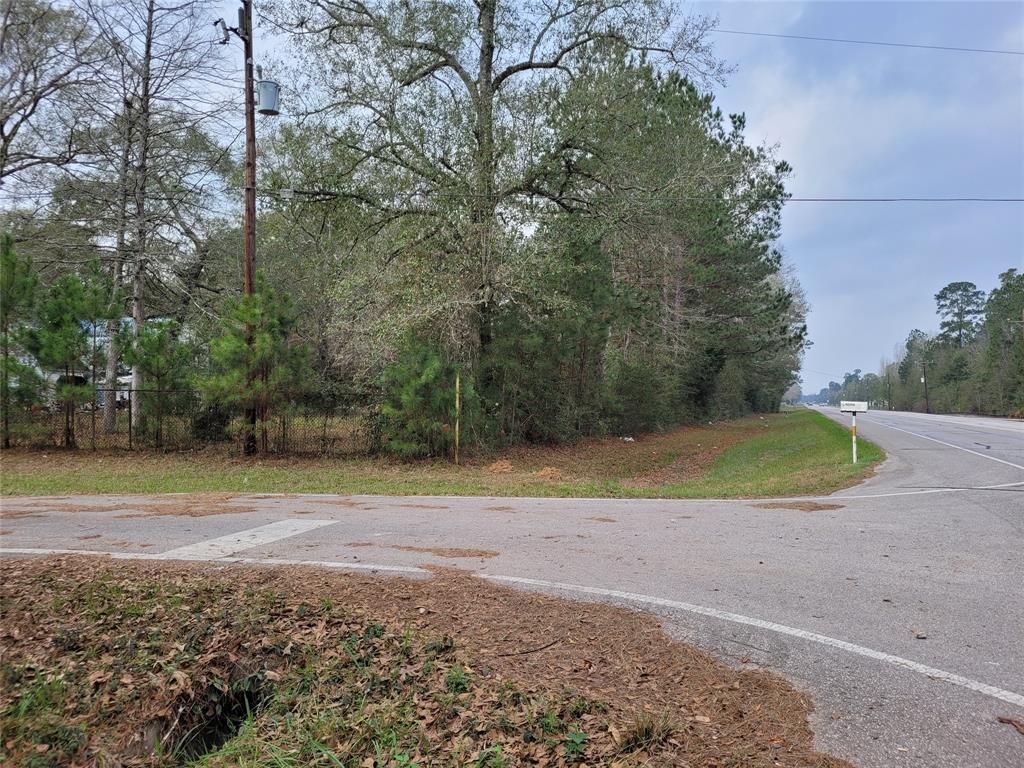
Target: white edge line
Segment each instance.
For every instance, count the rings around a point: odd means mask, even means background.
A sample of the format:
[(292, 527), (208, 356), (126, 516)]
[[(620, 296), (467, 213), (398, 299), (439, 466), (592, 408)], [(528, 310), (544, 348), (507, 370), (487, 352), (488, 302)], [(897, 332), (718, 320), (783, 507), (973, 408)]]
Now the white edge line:
[[(863, 657), (887, 663), (1024, 708), (1024, 695), (1003, 689), (901, 657), (817, 633), (777, 623), (689, 603), (635, 593), (588, 586), (501, 575), (478, 573), (474, 576), (490, 581), (549, 589), (566, 592), (594, 595), (688, 612), (721, 620), (745, 625), (817, 643)], [(267, 559), (224, 557), (203, 561), (224, 564), (284, 565), (312, 566), (348, 570), (395, 572), (426, 575), (427, 570), (412, 566), (398, 566), (284, 559)], [(107, 556), (114, 559), (159, 561), (168, 559), (159, 555), (144, 553), (106, 552), (90, 550), (10, 548), (0, 550), (0, 554), (53, 555), (63, 554), (74, 555)]]
[(963, 428), (981, 430), (994, 430), (1020, 434), (1024, 431), (1022, 427), (1024, 420), (1002, 419), (995, 417), (949, 414), (926, 414), (914, 412), (878, 410), (867, 411), (872, 415), (892, 415), (898, 418), (904, 417), (920, 421), (950, 425)]
[(881, 661), (913, 671), (928, 677), (956, 685), (1024, 708), (1024, 695), (1009, 691), (894, 655), (816, 633), (746, 616), (688, 603), (634, 593), (587, 586), (500, 575), (479, 574), (480, 577), (492, 581), (602, 596), (637, 603), (674, 609), (750, 626), (814, 642), (874, 660)]
[(1024, 470), (1024, 466), (1017, 464), (995, 457), (988, 455), (950, 443), (941, 440), (887, 424), (883, 422), (865, 419), (865, 422), (908, 434), (922, 439), (927, 440), (949, 447), (992, 461), (1013, 467), (1017, 469)]

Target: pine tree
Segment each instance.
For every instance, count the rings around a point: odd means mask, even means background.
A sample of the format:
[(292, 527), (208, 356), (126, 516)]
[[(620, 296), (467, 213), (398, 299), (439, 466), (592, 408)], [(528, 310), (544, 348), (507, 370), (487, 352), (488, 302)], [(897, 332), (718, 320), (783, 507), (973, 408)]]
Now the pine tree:
[(81, 382), (88, 367), (87, 358), (89, 351), (85, 312), (85, 286), (76, 274), (64, 274), (52, 285), (38, 308), (35, 325), (27, 334), (28, 347), (43, 369), (58, 375), (53, 389), (55, 398), (62, 406), (64, 414), (64, 447), (76, 448), (75, 421), (76, 407), (90, 397), (91, 387)]
[(275, 293), (260, 271), (256, 276), (255, 292), (228, 302), (222, 321), (220, 335), (211, 342), (210, 353), (214, 374), (200, 381), (200, 388), (211, 403), (241, 410), (254, 415), (256, 424), (250, 423), (246, 425), (245, 451), (248, 455), (256, 450), (258, 430), (260, 448), (264, 453), (268, 448), (266, 423), (271, 413), (282, 408), (301, 394), (309, 377), (307, 348), (295, 342), (296, 313), (288, 295)]
[[(456, 410), (455, 381), (458, 368), (424, 340), (413, 338), (397, 360), (385, 369), (382, 379), (384, 398), (381, 407), (381, 426), (383, 446), (386, 451), (407, 458), (445, 455), (453, 445)], [(462, 403), (467, 406), (465, 423), (475, 410), (476, 396), (471, 380), (464, 376), (460, 382)]]
[(10, 413), (12, 405), (12, 379), (16, 386), (21, 399), (35, 390), (37, 378), (33, 369), (19, 361), (14, 351), (16, 337), (20, 335), (22, 322), (27, 318), (32, 308), (37, 284), (30, 256), (19, 257), (14, 250), (12, 237), (5, 233), (0, 241), (0, 340), (3, 358), (0, 370), (0, 408), (2, 412), (2, 443), (4, 448), (10, 447)]
[(938, 315), (942, 318), (940, 325), (941, 330), (940, 339), (961, 348), (973, 340), (980, 326), (979, 319), (984, 313), (985, 293), (973, 283), (961, 281), (948, 284), (935, 295)]
[(176, 393), (188, 386), (189, 370), (193, 355), (191, 350), (180, 341), (177, 324), (168, 319), (148, 322), (133, 339), (126, 339), (122, 346), (126, 362), (140, 369), (148, 385), (146, 392), (139, 398), (139, 407), (153, 417), (155, 442), (158, 447), (163, 445), (163, 429), (165, 418), (171, 407)]
[[(103, 271), (98, 260), (93, 260), (87, 265), (83, 287), (83, 297), (82, 314), (88, 325), (91, 347), (89, 356), (90, 382), (95, 391), (97, 384), (97, 369), (105, 364), (105, 356), (99, 341), (99, 329), (101, 323), (105, 324), (109, 321), (118, 319), (122, 315), (121, 307), (123, 300), (119, 292), (115, 290), (114, 282), (110, 275)], [(96, 421), (96, 404), (91, 413), (93, 447), (95, 447)]]
[(734, 359), (728, 359), (716, 378), (713, 399), (713, 406), (715, 417), (722, 419), (735, 418), (745, 414), (749, 411), (745, 390), (745, 375), (741, 363)]

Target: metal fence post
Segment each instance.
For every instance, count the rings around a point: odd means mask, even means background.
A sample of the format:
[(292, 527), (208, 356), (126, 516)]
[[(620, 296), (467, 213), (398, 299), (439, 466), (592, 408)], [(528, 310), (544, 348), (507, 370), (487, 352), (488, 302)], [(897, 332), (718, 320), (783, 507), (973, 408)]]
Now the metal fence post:
[(129, 387), (128, 392), (128, 449), (133, 450), (133, 412), (132, 414), (133, 406), (133, 398), (132, 396), (133, 392)]

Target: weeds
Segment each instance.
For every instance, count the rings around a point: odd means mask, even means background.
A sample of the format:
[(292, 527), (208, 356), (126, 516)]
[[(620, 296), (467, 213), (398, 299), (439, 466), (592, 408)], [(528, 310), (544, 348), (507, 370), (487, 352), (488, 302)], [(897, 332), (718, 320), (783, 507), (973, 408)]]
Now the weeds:
[[(280, 768), (382, 766), (413, 768), (510, 768), (514, 765), (628, 765), (642, 749), (644, 761), (656, 766), (741, 764), (753, 768), (769, 768), (778, 758), (795, 767), (842, 765), (804, 747), (776, 749), (807, 732), (780, 728), (775, 710), (771, 720), (732, 721), (728, 728), (687, 726), (686, 738), (673, 739), (671, 721), (644, 713), (624, 727), (614, 701), (578, 694), (552, 665), (548, 677), (525, 677), (477, 663), (474, 652), (494, 653), (474, 635), (447, 636), (437, 636), (439, 625), (412, 624), (387, 605), (381, 611), (390, 623), (373, 621), (377, 596), (397, 599), (386, 587), (367, 583), (365, 592), (350, 591), (324, 576), (325, 588), (351, 602), (337, 605), (271, 571), (169, 565), (103, 564), (80, 557), (41, 561), (0, 562), (0, 648), (0, 765), (39, 768), (75, 765), (132, 765), (141, 768)], [(686, 702), (703, 693), (687, 689)]]
[[(293, 768), (313, 764), (337, 766), (363, 765), (369, 756), (379, 764), (417, 768), (428, 764), (510, 768), (510, 752), (527, 744), (523, 725), (541, 711), (539, 728), (548, 738), (531, 743), (551, 760), (560, 746), (574, 759), (584, 754), (587, 738), (581, 731), (564, 732), (567, 721), (602, 708), (578, 695), (543, 701), (504, 680), (491, 696), (463, 660), (449, 662), (457, 645), (449, 634), (426, 640), (407, 626), (396, 632), (378, 622), (343, 617), (329, 599), (300, 601), (291, 607), (278, 591), (241, 587), (234, 595), (215, 579), (196, 578), (190, 582), (131, 580), (111, 570), (86, 579), (55, 580), (46, 586), (54, 593), (37, 603), (38, 584), (13, 601), (14, 609), (32, 604), (49, 607), (53, 653), (42, 669), (7, 657), (0, 671), (3, 687), (14, 692), (9, 705), (0, 710), (4, 741), (0, 746), (0, 763), (41, 768), (87, 761), (100, 744), (106, 751), (131, 742), (132, 724), (149, 723), (149, 734), (133, 750), (143, 749), (146, 765), (162, 768), (187, 764), (202, 768), (225, 768), (241, 764), (267, 768)], [(66, 722), (67, 713), (80, 722)]]
[(564, 739), (565, 753), (567, 757), (582, 758), (584, 754), (588, 740), (587, 734), (579, 730), (575, 730), (567, 734)]
[(652, 713), (645, 711), (636, 716), (630, 727), (623, 733), (620, 745), (622, 751), (627, 752), (643, 749), (649, 749), (653, 746), (662, 744), (670, 738), (675, 729), (671, 720), (664, 714), (655, 717)]
[(469, 674), (460, 663), (450, 669), (446, 677), (446, 687), (448, 691), (454, 694), (459, 694), (464, 693), (469, 690), (471, 681)]

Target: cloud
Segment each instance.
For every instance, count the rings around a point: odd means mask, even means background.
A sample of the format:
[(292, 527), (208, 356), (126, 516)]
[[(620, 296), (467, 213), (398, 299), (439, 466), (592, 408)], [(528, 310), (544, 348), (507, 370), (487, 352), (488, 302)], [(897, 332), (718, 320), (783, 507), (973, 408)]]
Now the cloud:
[[(746, 113), (749, 140), (775, 146), (795, 170), (788, 189), (798, 197), (1024, 196), (1024, 70), (1006, 56), (899, 49), (722, 35), (717, 49), (739, 68), (717, 98), (724, 111)], [(816, 389), (854, 366), (871, 371), (914, 327), (935, 328), (933, 293), (951, 280), (966, 279), (990, 290), (999, 272), (1024, 262), (1024, 226), (1019, 205), (790, 203), (784, 213), (782, 242), (813, 305), (808, 325), (814, 345), (807, 354), (806, 390)], [(882, 4), (764, 4), (721, 5), (721, 27), (757, 31), (869, 39), (891, 39), (1013, 49), (1024, 47), (1024, 12), (1007, 13), (1007, 6), (949, 4), (900, 8), (906, 18), (887, 18)]]

